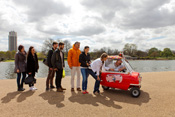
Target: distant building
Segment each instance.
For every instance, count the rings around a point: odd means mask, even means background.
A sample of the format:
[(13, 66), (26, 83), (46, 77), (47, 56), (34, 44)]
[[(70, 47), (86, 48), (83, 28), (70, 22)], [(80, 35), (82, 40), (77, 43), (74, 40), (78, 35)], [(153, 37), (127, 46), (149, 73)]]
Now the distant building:
[(10, 33), (9, 31), (9, 37), (8, 35), (9, 41), (9, 51), (17, 51), (17, 33), (15, 31), (11, 31)]

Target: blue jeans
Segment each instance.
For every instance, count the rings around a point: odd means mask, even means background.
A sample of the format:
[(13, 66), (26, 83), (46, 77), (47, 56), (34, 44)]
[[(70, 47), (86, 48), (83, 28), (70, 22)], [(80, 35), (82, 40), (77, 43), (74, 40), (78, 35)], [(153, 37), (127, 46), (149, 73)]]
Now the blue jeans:
[[(24, 72), (20, 73), (22, 72), (18, 73), (17, 74), (17, 83), (18, 89), (23, 88), (23, 84), (26, 77), (26, 72)], [(21, 79), (21, 75), (22, 73), (22, 81)], [(21, 81), (21, 82), (20, 83), (20, 81)]]
[(82, 78), (83, 76), (82, 85), (82, 89), (83, 91), (87, 90), (87, 80), (88, 76), (87, 69), (85, 68), (81, 68)]
[(94, 88), (94, 92), (97, 92), (95, 91), (100, 92), (99, 90), (100, 82), (101, 81), (97, 80), (97, 76), (96, 73), (94, 73), (91, 69), (87, 69), (87, 73), (89, 74), (96, 80)]

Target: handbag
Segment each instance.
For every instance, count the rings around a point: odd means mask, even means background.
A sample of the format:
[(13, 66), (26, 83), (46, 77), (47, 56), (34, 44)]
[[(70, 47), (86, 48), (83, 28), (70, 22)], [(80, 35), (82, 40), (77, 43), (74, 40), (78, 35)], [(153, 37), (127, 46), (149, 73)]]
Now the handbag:
[(65, 70), (63, 68), (63, 76), (61, 77), (65, 78)]
[(32, 76), (30, 74), (24, 81), (25, 84), (32, 84), (36, 83), (36, 79)]

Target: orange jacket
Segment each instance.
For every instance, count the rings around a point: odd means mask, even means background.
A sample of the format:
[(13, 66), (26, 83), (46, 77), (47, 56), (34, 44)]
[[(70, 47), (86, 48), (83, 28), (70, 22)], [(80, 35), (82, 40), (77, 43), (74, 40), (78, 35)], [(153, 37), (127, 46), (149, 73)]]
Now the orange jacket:
[(74, 47), (76, 46), (73, 45), (73, 49), (72, 47), (68, 52), (68, 61), (67, 59), (69, 67), (79, 67), (80, 65), (79, 60), (79, 56), (81, 53), (82, 52), (78, 49)]

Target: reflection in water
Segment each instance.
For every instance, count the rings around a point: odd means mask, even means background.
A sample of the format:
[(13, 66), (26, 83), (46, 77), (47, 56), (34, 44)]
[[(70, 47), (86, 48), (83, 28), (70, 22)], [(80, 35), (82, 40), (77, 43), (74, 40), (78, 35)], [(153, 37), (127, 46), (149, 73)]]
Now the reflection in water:
[[(151, 72), (168, 71), (175, 71), (175, 60), (156, 60), (158, 61), (154, 60), (132, 60), (130, 61), (129, 61), (135, 71), (140, 72)], [(14, 79), (16, 78), (16, 74), (14, 72), (14, 62), (0, 62), (0, 79)], [(37, 78), (46, 78), (48, 73), (48, 67), (46, 66), (41, 62), (39, 62), (39, 70), (37, 74), (36, 75)], [(69, 67), (67, 63), (67, 61), (65, 61), (65, 72), (67, 76), (70, 76), (70, 72), (71, 74)]]

